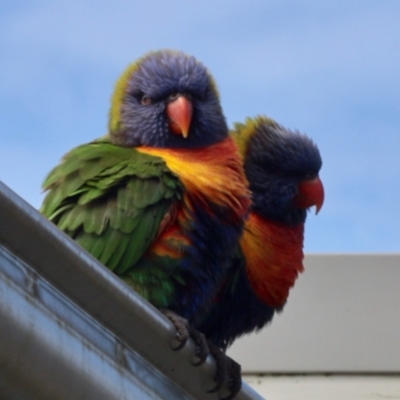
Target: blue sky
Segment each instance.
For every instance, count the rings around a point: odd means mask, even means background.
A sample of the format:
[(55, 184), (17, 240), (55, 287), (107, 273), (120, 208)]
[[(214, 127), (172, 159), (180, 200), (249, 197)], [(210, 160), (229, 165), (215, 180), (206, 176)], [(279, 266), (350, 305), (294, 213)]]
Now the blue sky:
[(400, 200), (400, 0), (277, 1), (258, 0), (146, 1), (127, 0), (91, 1), (0, 1), (0, 179), (35, 207), (39, 207), (42, 199), (40, 186), (46, 174), (70, 148), (105, 134), (110, 96), (116, 79), (128, 64), (148, 51), (163, 48), (180, 49), (197, 57), (210, 69), (219, 85), (225, 114), (230, 124), (258, 114), (266, 114), (291, 129), (297, 129), (313, 138), (320, 148), (324, 164), (321, 173), (326, 192), (325, 205), (318, 216), (310, 214), (307, 221), (305, 252), (400, 252)]

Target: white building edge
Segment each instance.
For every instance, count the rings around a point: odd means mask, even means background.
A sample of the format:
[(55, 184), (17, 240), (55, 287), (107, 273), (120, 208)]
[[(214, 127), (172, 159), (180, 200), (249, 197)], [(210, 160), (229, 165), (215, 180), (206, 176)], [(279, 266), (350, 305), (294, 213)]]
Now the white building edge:
[(275, 316), (271, 325), (265, 328), (258, 334), (253, 334), (236, 341), (228, 353), (242, 365), (242, 369), (248, 373), (323, 374), (400, 374), (400, 254), (317, 254), (305, 256), (305, 271), (299, 277), (282, 313)]

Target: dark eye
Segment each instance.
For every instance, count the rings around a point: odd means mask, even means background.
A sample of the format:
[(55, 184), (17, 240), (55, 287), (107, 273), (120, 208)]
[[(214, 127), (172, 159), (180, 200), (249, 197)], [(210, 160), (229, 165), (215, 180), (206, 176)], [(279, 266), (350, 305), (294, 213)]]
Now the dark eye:
[(169, 101), (173, 101), (177, 99), (179, 95), (179, 94), (175, 92), (176, 93), (171, 93), (173, 94), (169, 95), (168, 99)]
[(307, 180), (311, 180), (315, 178), (316, 178), (317, 174), (313, 173), (307, 173), (304, 178)]
[(141, 98), (141, 104), (146, 106), (150, 105), (152, 101), (151, 101), (150, 97), (144, 94)]

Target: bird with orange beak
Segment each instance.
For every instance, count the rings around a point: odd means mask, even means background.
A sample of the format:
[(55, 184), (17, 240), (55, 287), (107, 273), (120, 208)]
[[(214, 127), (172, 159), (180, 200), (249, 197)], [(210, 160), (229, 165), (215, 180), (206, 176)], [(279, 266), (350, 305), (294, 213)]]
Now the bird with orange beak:
[(177, 51), (164, 50), (149, 53), (128, 67), (118, 81), (112, 98), (108, 134), (104, 137), (71, 150), (57, 167), (52, 170), (44, 182), (44, 188), (47, 192), (41, 211), (61, 229), (156, 307), (162, 310), (178, 327), (178, 338), (183, 345), (188, 334), (179, 322), (178, 315), (193, 324), (209, 307), (216, 289), (220, 284), (229, 265), (232, 253), (242, 234), (244, 222), (250, 203), (250, 196), (240, 154), (234, 140), (230, 137), (214, 80), (204, 65), (193, 57)]

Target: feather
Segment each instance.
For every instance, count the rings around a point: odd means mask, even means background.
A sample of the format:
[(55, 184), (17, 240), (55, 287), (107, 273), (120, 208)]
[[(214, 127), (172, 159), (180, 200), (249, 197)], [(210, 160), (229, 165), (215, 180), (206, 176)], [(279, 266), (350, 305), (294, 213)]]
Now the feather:
[(84, 183), (84, 180), (80, 177), (78, 172), (74, 172), (74, 173), (68, 175), (65, 180), (64, 180), (62, 185), (59, 186), (60, 190), (60, 201), (69, 196), (78, 189), (81, 188)]
[(103, 248), (103, 250), (100, 254), (98, 258), (100, 262), (107, 266), (109, 262), (115, 253), (116, 250), (123, 237), (125, 235), (118, 230), (109, 228), (111, 229), (108, 229), (109, 233), (107, 240)]
[(116, 273), (121, 274), (125, 273), (127, 269), (133, 266), (141, 257), (154, 239), (162, 217), (166, 213), (165, 206), (160, 206), (156, 207), (149, 207), (142, 211), (140, 219), (141, 223), (137, 225), (130, 239), (130, 241), (124, 256), (121, 261), (121, 266), (116, 269)]
[(73, 236), (76, 242), (87, 251), (92, 254), (92, 250), (96, 243), (98, 238), (98, 236), (91, 234), (86, 233), (82, 231), (81, 231), (75, 236)]
[(84, 205), (91, 202), (96, 199), (106, 194), (106, 190), (102, 189), (95, 188), (91, 188), (91, 189), (84, 191), (82, 189), (81, 193), (77, 193), (79, 194), (83, 194), (79, 197), (78, 204), (80, 205)]
[(120, 264), (121, 266), (121, 260), (125, 253), (128, 247), (129, 239), (130, 241), (130, 236), (126, 234), (122, 234), (116, 248), (114, 252), (109, 259), (107, 266), (110, 270), (114, 271)]
[(85, 206), (85, 214), (86, 212), (83, 228), (85, 232), (90, 233), (94, 233), (99, 235), (103, 232), (106, 226), (105, 203), (97, 201)]
[(59, 224), (59, 228), (64, 231), (74, 231), (84, 223), (86, 215), (85, 208), (85, 207), (77, 205), (68, 213), (65, 213), (61, 218)]

